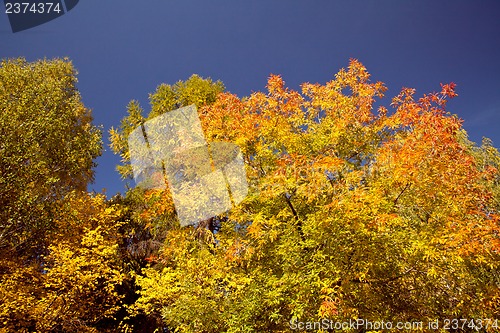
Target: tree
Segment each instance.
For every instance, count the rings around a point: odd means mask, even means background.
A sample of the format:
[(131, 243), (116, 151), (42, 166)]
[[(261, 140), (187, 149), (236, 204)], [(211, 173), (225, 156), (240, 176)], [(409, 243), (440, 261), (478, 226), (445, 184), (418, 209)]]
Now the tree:
[(91, 111), (82, 104), (76, 85), (76, 71), (67, 59), (46, 60), (29, 63), (23, 59), (3, 60), (0, 67), (0, 187), (0, 302), (0, 332), (101, 332), (118, 325), (113, 318), (120, 309), (123, 295), (119, 288), (126, 279), (122, 265), (120, 248), (123, 237), (120, 228), (124, 219), (123, 206), (107, 202), (102, 195), (91, 195), (85, 192), (87, 184), (93, 179), (94, 158), (101, 153), (101, 133), (92, 123)]
[(193, 104), (200, 107), (214, 103), (218, 94), (224, 90), (224, 85), (219, 81), (213, 82), (210, 78), (204, 79), (196, 75), (192, 75), (187, 81), (178, 81), (175, 85), (162, 84), (158, 86), (155, 92), (149, 95), (151, 110), (146, 118), (143, 114), (144, 112), (137, 101), (132, 101), (128, 104), (127, 109), (128, 115), (122, 120), (121, 125), (118, 129), (112, 128), (110, 134), (111, 147), (115, 153), (121, 155), (123, 164), (117, 167), (117, 169), (124, 179), (132, 179), (132, 170), (130, 164), (130, 157), (128, 153), (128, 145), (127, 141), (130, 133), (144, 122), (174, 109)]
[(22, 332), (34, 331), (45, 332), (101, 332), (114, 331), (119, 323), (117, 316), (122, 307), (124, 295), (122, 285), (127, 279), (122, 261), (120, 247), (122, 243), (122, 236), (120, 229), (123, 224), (124, 207), (118, 204), (108, 203), (103, 195), (91, 195), (87, 193), (75, 191), (70, 193), (58, 203), (57, 215), (53, 219), (58, 231), (50, 237), (47, 253), (40, 258), (41, 265), (10, 265), (1, 277), (0, 298), (3, 304), (0, 314), (0, 331), (2, 326), (9, 331)]
[[(123, 232), (127, 239), (126, 256), (132, 275), (140, 276), (141, 270), (155, 260), (168, 232), (180, 232), (180, 226), (176, 218), (172, 197), (168, 189), (144, 189), (137, 187), (128, 189), (125, 198), (122, 198), (123, 204), (128, 207), (130, 216), (123, 228)], [(121, 156), (123, 163), (116, 168), (124, 179), (131, 180), (133, 175), (130, 163), (130, 156), (128, 146), (128, 137), (132, 131), (147, 121), (174, 109), (192, 104), (201, 107), (212, 104), (216, 101), (218, 94), (225, 89), (222, 82), (204, 78), (194, 75), (185, 81), (179, 81), (173, 85), (163, 84), (159, 85), (155, 92), (149, 95), (151, 109), (147, 116), (137, 101), (131, 101), (127, 107), (127, 116), (122, 120), (119, 128), (110, 130), (110, 140), (113, 151)], [(121, 324), (124, 329), (129, 329), (139, 330), (147, 324), (162, 327), (160, 314), (148, 312), (131, 305), (129, 310), (133, 316)], [(211, 232), (205, 232), (208, 222), (197, 227), (198, 239), (211, 234)], [(138, 293), (138, 287), (134, 284), (134, 291)]]
[[(446, 318), (496, 318), (500, 313), (499, 238), (499, 153), (488, 140), (479, 147), (469, 141), (459, 119), (446, 111), (446, 100), (456, 96), (454, 84), (442, 85), (441, 91), (415, 99), (413, 89), (405, 89), (392, 100), (393, 113), (383, 106), (374, 111), (375, 98), (382, 97), (386, 89), (381, 82), (370, 82), (368, 73), (361, 63), (354, 60), (325, 85), (304, 83), (301, 92), (286, 88), (281, 76), (269, 77), (266, 94), (258, 92), (243, 100), (229, 93), (219, 93), (215, 102), (200, 109), (200, 117), (208, 141), (226, 141), (238, 144), (244, 154), (250, 193), (242, 204), (220, 217), (221, 225), (214, 242), (205, 242), (188, 228), (168, 227), (159, 254), (137, 279), (141, 294), (135, 306), (138, 311), (161, 316), (167, 325), (181, 332), (223, 332), (288, 331), (294, 321), (345, 320), (360, 318), (372, 321), (427, 321)], [(173, 213), (172, 201), (166, 192), (155, 193), (159, 206), (145, 206), (142, 214), (155, 216), (160, 206)]]
[(94, 158), (101, 154), (101, 133), (92, 123), (91, 111), (82, 104), (80, 95), (76, 87), (76, 71), (67, 59), (46, 60), (29, 63), (22, 59), (2, 60), (0, 67), (0, 185), (0, 248), (4, 254), (14, 250), (18, 255), (25, 255), (34, 258), (43, 253), (45, 236), (52, 227), (53, 203), (74, 189), (85, 190), (88, 183), (93, 180)]

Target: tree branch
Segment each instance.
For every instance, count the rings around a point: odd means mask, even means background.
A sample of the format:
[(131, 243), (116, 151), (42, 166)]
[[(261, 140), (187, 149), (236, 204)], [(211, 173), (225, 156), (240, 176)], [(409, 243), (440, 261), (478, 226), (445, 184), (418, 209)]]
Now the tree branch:
[(411, 183), (407, 183), (406, 185), (395, 199), (393, 202), (395, 204), (397, 203), (399, 199), (402, 195), (411, 185)]
[(284, 196), (286, 201), (294, 216), (297, 223), (297, 228), (300, 234), (302, 240), (304, 240), (304, 236), (302, 230), (302, 224), (299, 219), (299, 217), (290, 199), (291, 197), (292, 196), (288, 193), (285, 193)]

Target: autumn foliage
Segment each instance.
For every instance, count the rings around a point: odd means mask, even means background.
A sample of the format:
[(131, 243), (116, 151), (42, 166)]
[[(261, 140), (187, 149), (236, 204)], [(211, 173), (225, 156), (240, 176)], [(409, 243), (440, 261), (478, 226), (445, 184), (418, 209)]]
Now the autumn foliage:
[(328, 318), (340, 321), (356, 318), (378, 321), (427, 321), (447, 317), (471, 318), (499, 316), (498, 257), (500, 248), (498, 229), (498, 154), (486, 140), (481, 148), (468, 141), (459, 119), (446, 111), (446, 100), (456, 96), (453, 84), (443, 85), (441, 91), (415, 99), (415, 90), (405, 89), (391, 101), (391, 111), (384, 107), (374, 108), (375, 99), (382, 97), (387, 88), (380, 82), (371, 83), (366, 68), (354, 60), (325, 85), (305, 83), (300, 92), (287, 88), (281, 76), (269, 77), (266, 93), (255, 93), (243, 100), (230, 93), (221, 93), (215, 102), (202, 108), (200, 114), (208, 141), (226, 141), (238, 144), (244, 153), (251, 193), (242, 204), (225, 215), (215, 243), (200, 245), (193, 232), (182, 230), (168, 232), (155, 265), (145, 270), (137, 282), (141, 288), (137, 307), (148, 313), (158, 312), (168, 326), (187, 332), (288, 331), (290, 320), (315, 321)]
[(119, 231), (123, 207), (108, 202), (104, 196), (87, 193), (86, 186), (93, 178), (94, 158), (101, 154), (101, 133), (92, 123), (91, 111), (83, 105), (77, 89), (75, 71), (69, 60), (40, 61), (29, 63), (22, 59), (2, 61), (0, 71), (0, 205), (0, 332), (103, 332), (113, 326), (114, 317), (120, 308), (121, 296), (117, 290), (125, 277), (119, 250), (122, 237)]
[[(442, 85), (439, 92), (417, 97), (414, 89), (405, 88), (384, 108), (386, 88), (382, 82), (372, 82), (364, 65), (352, 59), (347, 68), (339, 71), (327, 84), (304, 83), (299, 91), (287, 87), (281, 76), (270, 75), (266, 90), (241, 98), (226, 91), (222, 83), (195, 76), (172, 85), (162, 85), (150, 95), (151, 111), (146, 115), (138, 102), (131, 102), (120, 126), (110, 132), (111, 148), (123, 158), (118, 170), (125, 179), (132, 179), (126, 136), (142, 123), (177, 107), (196, 103), (207, 142), (222, 141), (238, 144), (244, 156), (249, 192), (243, 202), (224, 214), (188, 227), (180, 227), (171, 195), (168, 190), (145, 190), (131, 186), (124, 197), (118, 196), (110, 200), (73, 189), (53, 198), (49, 205), (54, 213), (46, 218), (45, 241), (38, 244), (39, 253), (24, 250), (22, 259), (13, 255), (16, 245), (0, 237), (2, 252), (0, 264), (0, 331), (95, 332), (102, 331), (151, 332), (158, 330), (181, 332), (289, 332), (292, 322), (315, 322), (325, 319), (341, 322), (360, 318), (371, 321), (427, 322), (447, 318), (500, 318), (500, 186), (500, 155), (488, 138), (479, 146), (469, 140), (460, 119), (447, 111), (447, 101), (457, 96), (454, 84)], [(3, 199), (14, 207), (16, 202), (30, 204), (17, 191), (1, 189)], [(22, 209), (0, 214), (2, 231), (14, 225), (10, 216), (21, 216)], [(8, 173), (5, 155), (0, 155), (0, 177)], [(29, 235), (35, 235), (30, 223), (17, 225)], [(1, 108), (13, 105), (7, 94), (2, 96)], [(496, 332), (494, 325), (482, 331)]]

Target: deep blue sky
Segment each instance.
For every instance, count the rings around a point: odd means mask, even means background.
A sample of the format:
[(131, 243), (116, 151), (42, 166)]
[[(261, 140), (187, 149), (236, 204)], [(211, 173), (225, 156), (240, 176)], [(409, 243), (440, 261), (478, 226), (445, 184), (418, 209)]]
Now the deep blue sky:
[[(147, 96), (162, 82), (169, 83), (187, 79), (193, 73), (222, 80), (230, 92), (243, 96), (264, 89), (269, 73), (281, 74), (289, 86), (297, 88), (302, 81), (325, 83), (341, 68), (347, 66), (350, 58), (357, 58), (367, 67), (374, 81), (384, 81), (388, 87), (385, 104), (405, 86), (416, 88), (418, 95), (440, 89), (439, 83), (457, 82), (459, 97), (448, 104), (449, 110), (463, 119), (472, 140), (480, 141), (483, 136), (491, 137), (498, 148), (500, 141), (500, 0), (464, 1), (413, 1), (257, 0), (237, 1), (175, 0), (121, 1), (82, 0), (75, 8), (64, 16), (39, 27), (13, 34), (4, 11), (0, 12), (0, 58), (23, 57), (30, 61), (41, 58), (70, 57), (79, 72), (79, 87), (85, 104), (92, 109), (96, 124), (103, 125), (105, 145), (109, 144), (107, 132), (111, 126), (117, 126), (124, 115), (129, 101), (136, 98), (148, 112)], [(124, 185), (115, 169), (119, 159), (107, 148), (99, 160), (95, 183), (90, 188), (99, 192), (105, 187), (109, 196), (124, 189)]]

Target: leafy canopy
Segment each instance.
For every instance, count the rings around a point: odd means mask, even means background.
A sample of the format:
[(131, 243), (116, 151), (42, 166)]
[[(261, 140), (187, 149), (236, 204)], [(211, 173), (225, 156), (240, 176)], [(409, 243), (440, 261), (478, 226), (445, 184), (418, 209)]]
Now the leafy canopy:
[(119, 289), (126, 277), (120, 256), (121, 230), (124, 209), (121, 205), (108, 203), (103, 195), (92, 195), (85, 192), (87, 184), (93, 179), (94, 158), (101, 154), (101, 132), (92, 123), (91, 111), (84, 106), (76, 86), (76, 71), (67, 59), (44, 60), (30, 63), (23, 59), (3, 60), (0, 65), (0, 307), (0, 332), (104, 332), (110, 327), (117, 326), (114, 319), (120, 309), (124, 294)]
[[(136, 311), (163, 317), (165, 325), (180, 332), (238, 332), (289, 331), (291, 320), (318, 321), (324, 318), (340, 321), (358, 318), (374, 321), (428, 321), (447, 317), (462, 318), (496, 317), (500, 312), (499, 273), (499, 152), (486, 140), (480, 148), (468, 140), (460, 119), (446, 111), (446, 100), (456, 96), (454, 84), (442, 85), (441, 91), (415, 98), (415, 90), (405, 89), (391, 101), (392, 112), (385, 107), (374, 108), (376, 98), (382, 97), (387, 88), (380, 82), (371, 82), (365, 66), (353, 59), (347, 69), (340, 70), (333, 80), (323, 85), (304, 83), (300, 92), (287, 88), (280, 76), (270, 76), (266, 93), (257, 92), (243, 99), (228, 93), (220, 93), (214, 103), (202, 107), (199, 112), (208, 141), (226, 141), (238, 144), (242, 149), (251, 190), (243, 203), (223, 216), (215, 217), (221, 224), (220, 230), (210, 238), (200, 236), (199, 227), (181, 229), (169, 222), (162, 246), (152, 263), (137, 279), (141, 295), (136, 304)], [(173, 208), (168, 192), (156, 193), (155, 204), (142, 206), (141, 217), (171, 216)], [(153, 109), (162, 102), (155, 98)]]
[(3, 60), (0, 64), (0, 207), (0, 249), (5, 250), (13, 247), (18, 251), (28, 251), (44, 238), (44, 232), (51, 228), (52, 203), (74, 189), (85, 190), (88, 183), (93, 180), (94, 158), (100, 155), (102, 143), (100, 130), (92, 124), (91, 112), (83, 104), (76, 86), (76, 71), (67, 59), (45, 60), (30, 63), (23, 59)]

